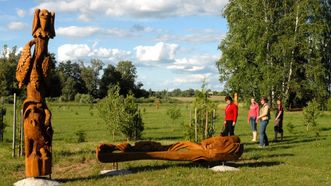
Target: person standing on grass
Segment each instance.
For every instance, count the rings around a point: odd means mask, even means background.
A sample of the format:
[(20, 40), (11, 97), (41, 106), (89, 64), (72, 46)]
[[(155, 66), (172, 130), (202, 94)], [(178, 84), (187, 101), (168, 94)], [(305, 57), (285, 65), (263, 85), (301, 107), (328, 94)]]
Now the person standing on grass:
[(275, 136), (274, 141), (276, 142), (278, 141), (277, 136), (278, 138), (278, 133), (280, 133), (281, 137), (281, 142), (283, 139), (283, 114), (284, 112), (281, 99), (279, 99), (281, 98), (277, 99), (277, 108), (276, 115), (274, 123), (274, 128)]
[(259, 106), (256, 102), (254, 98), (251, 98), (251, 103), (250, 108), (248, 114), (248, 125), (249, 123), (253, 134), (252, 141), (255, 142), (256, 142), (257, 136), (257, 124), (258, 120), (257, 118), (259, 114)]
[(223, 136), (230, 136), (234, 135), (234, 130), (237, 120), (238, 113), (238, 109), (237, 105), (234, 104), (232, 99), (230, 96), (226, 96), (225, 99), (227, 105), (225, 109), (224, 127), (224, 129), (221, 134)]
[(269, 145), (268, 137), (267, 136), (266, 132), (266, 128), (270, 119), (270, 109), (268, 103), (268, 99), (266, 97), (262, 97), (261, 100), (262, 107), (260, 111), (260, 115), (256, 118), (260, 120), (260, 138), (259, 147), (261, 147), (261, 148)]

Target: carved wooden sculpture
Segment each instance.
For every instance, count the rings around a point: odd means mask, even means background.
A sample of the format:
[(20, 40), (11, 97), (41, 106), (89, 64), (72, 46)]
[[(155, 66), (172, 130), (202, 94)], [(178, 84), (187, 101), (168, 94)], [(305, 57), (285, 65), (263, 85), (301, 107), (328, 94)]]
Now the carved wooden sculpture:
[(96, 154), (98, 160), (103, 163), (118, 162), (146, 159), (158, 159), (162, 160), (185, 161), (207, 161), (211, 162), (216, 161), (229, 161), (238, 160), (243, 152), (243, 144), (240, 144), (240, 139), (236, 136), (217, 136), (203, 140), (201, 144), (197, 144), (189, 141), (180, 142), (170, 145), (162, 145), (156, 142), (138, 142), (133, 146), (127, 143), (117, 145), (107, 144), (102, 144), (97, 147)]
[[(55, 14), (45, 10), (36, 9), (34, 15), (32, 30), (32, 35), (34, 39), (30, 41), (24, 46), (16, 71), (16, 78), (19, 84), (19, 88), (22, 88), (25, 84), (27, 88), (27, 97), (24, 101), (23, 105), (25, 152), (25, 159), (26, 177), (34, 177), (51, 175), (52, 159), (52, 148), (51, 150), (53, 132), (51, 124), (51, 113), (47, 107), (45, 100), (45, 94), (49, 86), (47, 83), (47, 79), (51, 62), (51, 57), (48, 52), (48, 43), (49, 39), (55, 37), (54, 22)], [(34, 51), (31, 57), (31, 48), (34, 44)]]

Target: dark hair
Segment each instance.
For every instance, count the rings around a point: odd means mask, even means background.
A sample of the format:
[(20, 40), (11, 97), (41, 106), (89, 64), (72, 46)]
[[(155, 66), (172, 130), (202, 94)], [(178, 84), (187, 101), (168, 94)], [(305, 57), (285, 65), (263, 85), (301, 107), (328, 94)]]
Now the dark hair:
[(231, 96), (227, 95), (225, 98), (225, 101), (230, 100), (231, 103), (233, 101)]
[(268, 98), (264, 96), (260, 99), (263, 100), (266, 102), (268, 102)]

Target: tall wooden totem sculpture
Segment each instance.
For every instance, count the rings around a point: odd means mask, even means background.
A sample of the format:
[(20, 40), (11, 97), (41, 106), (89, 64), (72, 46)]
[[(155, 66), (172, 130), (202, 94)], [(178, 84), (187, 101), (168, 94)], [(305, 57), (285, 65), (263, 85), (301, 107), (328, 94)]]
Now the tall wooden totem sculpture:
[[(53, 132), (51, 124), (51, 113), (47, 107), (45, 99), (45, 95), (49, 87), (48, 79), (51, 62), (51, 57), (48, 52), (48, 43), (49, 39), (55, 37), (54, 22), (55, 14), (45, 10), (36, 9), (34, 15), (32, 30), (32, 36), (35, 37), (24, 46), (16, 71), (16, 78), (19, 84), (19, 88), (22, 88), (25, 84), (27, 88), (26, 90), (27, 96), (23, 104), (24, 133), (25, 151), (25, 172), (27, 177), (35, 177), (51, 175), (52, 161), (52, 138)], [(34, 44), (34, 51), (32, 56), (31, 54), (31, 49)]]

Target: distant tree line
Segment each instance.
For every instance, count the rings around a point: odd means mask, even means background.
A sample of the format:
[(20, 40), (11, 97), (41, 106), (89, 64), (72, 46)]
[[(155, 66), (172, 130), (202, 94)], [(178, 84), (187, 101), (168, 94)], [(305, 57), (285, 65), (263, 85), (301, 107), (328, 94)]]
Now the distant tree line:
[[(103, 62), (98, 59), (93, 59), (88, 62), (80, 61), (71, 61), (57, 62), (54, 54), (51, 54), (52, 60), (50, 78), (51, 85), (49, 89), (47, 97), (60, 99), (62, 101), (68, 101), (89, 102), (106, 97), (110, 88), (113, 87), (118, 86), (120, 95), (124, 96), (129, 95), (133, 95), (138, 98), (141, 97), (153, 97), (165, 99), (172, 97), (194, 97), (198, 90), (191, 89), (183, 90), (178, 88), (171, 91), (166, 90), (156, 91), (142, 89), (143, 83), (137, 81), (137, 75), (136, 68), (131, 61), (120, 61), (116, 65), (108, 64), (105, 68)], [(20, 90), (18, 89), (15, 76), (16, 68), (20, 55), (17, 51), (16, 47), (9, 49), (5, 44), (0, 59), (0, 96), (6, 96), (11, 95), (15, 92), (21, 96), (25, 96), (24, 89)], [(226, 95), (226, 92), (217, 92), (209, 89), (205, 91), (211, 95)]]
[[(143, 84), (141, 82), (137, 82), (136, 68), (131, 61), (121, 61), (116, 65), (109, 64), (106, 68), (103, 68), (103, 62), (97, 59), (93, 59), (87, 63), (80, 61), (65, 61), (57, 64), (54, 54), (51, 54), (52, 58), (52, 62), (50, 77), (51, 86), (49, 89), (47, 97), (58, 97), (64, 101), (72, 101), (79, 97), (84, 97), (81, 95), (87, 95), (89, 100), (101, 99), (106, 96), (109, 88), (118, 85), (120, 88), (120, 94), (123, 95), (133, 94), (137, 97), (148, 97), (148, 92), (142, 88)], [(16, 68), (20, 56), (17, 52), (16, 46), (10, 49), (5, 45), (0, 58), (0, 96), (6, 96), (11, 95), (15, 92), (24, 97), (23, 90), (18, 90), (15, 76)], [(100, 73), (103, 69), (103, 73), (100, 77)]]
[(226, 82), (226, 89), (237, 93), (248, 101), (251, 96), (258, 98), (262, 96), (268, 96), (271, 101), (280, 96), (286, 103), (287, 107), (296, 107), (305, 106), (311, 99), (316, 99), (322, 108), (325, 107), (326, 100), (330, 97), (331, 87), (331, 4), (329, 0), (302, 0), (298, 1), (288, 0), (278, 1), (280, 0), (230, 0), (223, 12), (223, 16), (227, 19), (229, 30), (226, 36), (220, 43), (219, 48), (222, 52), (222, 56), (217, 63), (220, 75), (220, 82)]
[[(159, 98), (174, 97), (193, 97), (201, 90), (197, 89), (193, 89), (191, 88), (186, 90), (182, 90), (178, 88), (171, 91), (166, 90), (156, 91), (149, 90), (149, 95), (155, 97)], [(223, 96), (227, 95), (227, 92), (225, 91), (213, 91), (209, 89), (205, 92), (210, 96)]]

